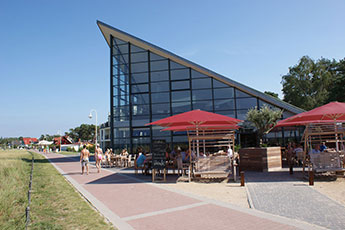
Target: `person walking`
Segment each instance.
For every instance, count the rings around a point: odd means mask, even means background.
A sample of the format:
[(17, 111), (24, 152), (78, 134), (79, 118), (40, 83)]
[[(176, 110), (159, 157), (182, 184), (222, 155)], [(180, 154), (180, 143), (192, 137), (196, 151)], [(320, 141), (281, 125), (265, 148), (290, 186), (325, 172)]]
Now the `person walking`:
[(101, 163), (103, 152), (99, 145), (99, 144), (96, 145), (95, 154), (95, 159), (96, 167), (99, 174), (101, 170), (101, 165), (100, 165)]
[(88, 167), (89, 162), (89, 158), (90, 154), (88, 150), (86, 149), (86, 145), (84, 145), (80, 155), (80, 160), (82, 168), (82, 176), (84, 173), (85, 166), (86, 168), (87, 176), (89, 173), (89, 165)]

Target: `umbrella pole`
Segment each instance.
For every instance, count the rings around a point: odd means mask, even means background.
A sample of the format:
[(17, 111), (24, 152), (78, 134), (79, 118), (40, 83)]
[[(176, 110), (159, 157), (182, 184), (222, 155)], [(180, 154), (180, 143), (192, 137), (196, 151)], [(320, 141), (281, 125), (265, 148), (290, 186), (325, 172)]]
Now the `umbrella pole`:
[[(199, 157), (199, 141), (197, 138), (197, 156)], [(198, 125), (196, 125), (196, 135), (198, 138), (199, 133), (198, 129)]]
[[(206, 153), (205, 140), (204, 138), (203, 140), (203, 151), (205, 155)], [(203, 129), (203, 136), (205, 136), (205, 132)]]

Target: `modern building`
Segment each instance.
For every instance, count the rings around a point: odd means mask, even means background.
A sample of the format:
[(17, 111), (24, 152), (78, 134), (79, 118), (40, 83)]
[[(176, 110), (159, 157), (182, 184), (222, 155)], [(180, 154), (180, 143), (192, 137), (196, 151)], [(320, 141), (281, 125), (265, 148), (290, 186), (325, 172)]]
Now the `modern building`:
[[(172, 115), (196, 109), (200, 109), (241, 119), (245, 119), (247, 110), (256, 106), (259, 108), (265, 104), (273, 108), (278, 108), (284, 110), (284, 118), (303, 112), (303, 110), (223, 76), (163, 49), (99, 21), (97, 23), (110, 49), (110, 143), (114, 150), (121, 149), (125, 147), (133, 151), (139, 146), (149, 149), (152, 141), (156, 139), (165, 140), (173, 145), (177, 143), (187, 143), (186, 133), (162, 132), (159, 127), (144, 126), (148, 123)], [(271, 133), (272, 138), (284, 138), (288, 135), (296, 135), (296, 131), (292, 133), (282, 131), (281, 133)], [(246, 134), (241, 137), (243, 141)]]

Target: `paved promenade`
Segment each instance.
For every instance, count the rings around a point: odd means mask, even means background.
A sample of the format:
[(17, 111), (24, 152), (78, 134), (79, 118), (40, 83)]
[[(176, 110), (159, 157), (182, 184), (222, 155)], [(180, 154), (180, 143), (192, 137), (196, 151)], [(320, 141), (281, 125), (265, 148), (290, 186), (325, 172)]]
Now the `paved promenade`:
[(316, 226), (303, 222), (269, 214), (256, 210), (246, 209), (196, 196), (177, 191), (162, 188), (159, 184), (144, 182), (136, 177), (118, 172), (103, 169), (101, 173), (96, 173), (95, 167), (91, 166), (90, 175), (81, 175), (80, 170), (80, 165), (78, 158), (67, 157), (57, 154), (49, 153), (46, 156), (53, 164), (74, 186), (84, 197), (110, 221), (119, 229), (187, 229), (191, 230), (196, 229), (263, 229), (267, 230), (272, 229), (322, 229)]
[(308, 185), (308, 183), (301, 182), (302, 174), (297, 172), (292, 176), (287, 172), (283, 173), (275, 172), (271, 173), (262, 173), (258, 174), (252, 173), (247, 173), (247, 186), (252, 203), (253, 208), (266, 212), (274, 214), (304, 221), (331, 229), (345, 229), (345, 207), (338, 203), (330, 199), (326, 196), (320, 193)]

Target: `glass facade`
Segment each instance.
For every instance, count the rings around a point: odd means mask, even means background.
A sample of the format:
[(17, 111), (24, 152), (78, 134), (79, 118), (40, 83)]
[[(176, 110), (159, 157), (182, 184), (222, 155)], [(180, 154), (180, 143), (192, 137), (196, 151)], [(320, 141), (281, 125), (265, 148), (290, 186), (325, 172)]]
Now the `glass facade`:
[[(141, 146), (147, 151), (149, 151), (152, 140), (159, 139), (164, 140), (171, 145), (171, 149), (174, 144), (187, 143), (187, 138), (186, 133), (182, 132), (177, 133), (160, 131), (161, 128), (157, 127), (145, 126), (147, 123), (173, 115), (195, 109), (199, 109), (237, 118), (240, 119), (245, 119), (248, 110), (256, 106), (259, 108), (263, 105), (267, 103), (240, 90), (191, 68), (189, 68), (157, 54), (141, 48), (117, 38), (111, 37), (112, 90), (111, 94), (112, 100), (112, 144), (116, 153), (123, 148), (128, 148), (131, 152), (135, 152), (137, 147)], [(275, 106), (268, 104), (273, 109)]]

